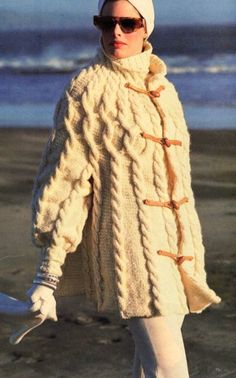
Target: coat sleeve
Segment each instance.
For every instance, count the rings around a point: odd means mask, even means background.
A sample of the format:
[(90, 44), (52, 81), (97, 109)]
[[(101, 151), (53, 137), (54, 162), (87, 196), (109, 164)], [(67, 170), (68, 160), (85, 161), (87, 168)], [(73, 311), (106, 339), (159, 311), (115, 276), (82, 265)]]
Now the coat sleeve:
[(195, 276), (202, 281), (206, 281), (205, 258), (205, 248), (203, 242), (202, 229), (196, 207), (196, 203), (194, 193), (192, 186), (191, 161), (191, 136), (188, 127), (186, 123), (185, 118), (183, 107), (178, 95), (173, 84), (169, 82), (168, 83), (171, 95), (171, 109), (172, 117), (175, 121), (175, 125), (179, 130), (182, 134), (184, 156), (183, 160), (184, 168), (185, 179), (188, 184), (186, 185), (189, 202), (192, 209), (191, 214), (191, 229), (193, 230), (194, 238), (196, 242), (195, 259)]
[(92, 189), (92, 167), (89, 160), (89, 148), (83, 136), (82, 129), (82, 125), (84, 114), (79, 101), (73, 98), (67, 90), (57, 105), (54, 117), (54, 126), (42, 156), (40, 165), (35, 180), (32, 196), (32, 236), (34, 244), (42, 249), (42, 261), (40, 269), (47, 272), (58, 276), (62, 275), (61, 267), (64, 263), (67, 252), (68, 253), (74, 252), (81, 241), (83, 228), (91, 205)]

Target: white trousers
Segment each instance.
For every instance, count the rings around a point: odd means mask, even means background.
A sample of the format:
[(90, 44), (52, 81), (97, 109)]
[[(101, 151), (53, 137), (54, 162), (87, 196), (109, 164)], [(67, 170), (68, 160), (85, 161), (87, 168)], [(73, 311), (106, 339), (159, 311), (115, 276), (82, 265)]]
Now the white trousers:
[(134, 340), (135, 346), (135, 353), (134, 357), (132, 378), (189, 378), (187, 362), (181, 329), (184, 319), (184, 315), (175, 315), (168, 316), (158, 316), (147, 318), (134, 317), (126, 320)]

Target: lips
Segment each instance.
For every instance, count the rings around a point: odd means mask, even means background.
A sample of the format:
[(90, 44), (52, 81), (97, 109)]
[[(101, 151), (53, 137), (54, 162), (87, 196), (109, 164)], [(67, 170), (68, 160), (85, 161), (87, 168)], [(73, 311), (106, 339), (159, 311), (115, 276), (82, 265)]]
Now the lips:
[(112, 41), (110, 44), (111, 46), (118, 47), (126, 45), (126, 43), (119, 41)]

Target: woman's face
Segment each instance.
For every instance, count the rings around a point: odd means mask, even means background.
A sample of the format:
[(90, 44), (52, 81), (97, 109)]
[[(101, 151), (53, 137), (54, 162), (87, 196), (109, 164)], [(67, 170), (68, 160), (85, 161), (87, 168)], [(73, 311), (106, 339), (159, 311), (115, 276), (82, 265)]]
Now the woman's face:
[[(118, 23), (114, 28), (108, 31), (102, 31), (102, 37), (103, 45), (106, 53), (114, 58), (124, 58), (132, 56), (141, 53), (143, 48), (143, 41), (147, 34), (146, 35), (145, 27), (140, 28), (131, 33), (124, 33), (120, 27)], [(128, 1), (122, 0), (118, 0), (120, 1), (108, 2), (104, 5), (102, 12), (102, 16), (124, 17), (141, 18), (139, 13)], [(114, 42), (119, 42), (115, 44)]]

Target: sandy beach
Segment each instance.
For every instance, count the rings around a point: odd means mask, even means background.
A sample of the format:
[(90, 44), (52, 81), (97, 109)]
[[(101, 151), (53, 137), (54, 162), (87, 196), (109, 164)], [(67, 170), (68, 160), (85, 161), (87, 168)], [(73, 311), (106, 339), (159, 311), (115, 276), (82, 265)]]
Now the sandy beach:
[[(194, 130), (190, 132), (192, 137), (191, 154), (193, 186), (196, 197), (196, 204), (202, 226), (204, 243), (206, 248), (206, 267), (208, 274), (208, 283), (223, 300), (219, 305), (209, 307), (201, 314), (187, 315), (182, 328), (191, 378), (199, 378), (236, 377), (236, 345), (235, 341), (236, 307), (235, 287), (236, 283), (235, 221), (236, 209), (235, 197), (236, 191), (235, 163), (236, 153), (236, 131), (208, 131)], [(5, 378), (29, 377), (86, 378), (131, 378), (132, 361), (134, 350), (133, 340), (125, 321), (114, 315), (99, 314), (82, 298), (62, 298), (58, 304), (58, 313), (59, 321), (55, 323), (48, 321), (25, 338), (21, 344), (12, 347), (7, 340), (11, 330), (10, 324), (0, 321), (0, 377)], [(49, 134), (47, 129), (27, 129), (1, 128), (0, 133), (1, 142), (0, 153), (0, 202), (1, 206), (0, 221), (0, 291), (25, 300), (24, 293), (31, 285), (37, 259), (37, 249), (32, 245), (30, 233), (31, 210), (30, 206), (32, 185), (43, 147)]]

